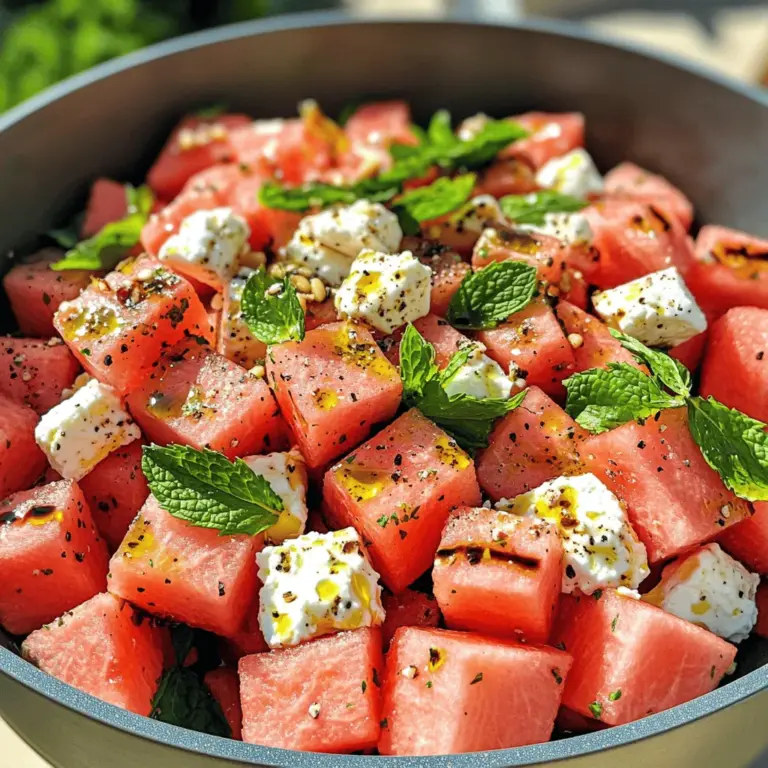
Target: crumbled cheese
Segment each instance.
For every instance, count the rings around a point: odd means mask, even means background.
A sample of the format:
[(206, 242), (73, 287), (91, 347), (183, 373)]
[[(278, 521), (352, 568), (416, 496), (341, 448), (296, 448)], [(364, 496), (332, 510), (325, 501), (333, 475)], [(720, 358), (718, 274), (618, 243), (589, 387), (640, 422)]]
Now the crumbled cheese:
[(487, 398), (506, 399), (510, 397), (513, 386), (512, 382), (498, 363), (485, 354), (483, 345), (475, 343), (466, 364), (462, 365), (445, 385), (445, 390), (449, 396), (463, 394), (482, 399)]
[(593, 473), (570, 477), (560, 477), (512, 500), (500, 499), (495, 508), (517, 515), (543, 519), (556, 524), (562, 538), (565, 553), (564, 564), (563, 592), (570, 593), (577, 590), (589, 595), (598, 589), (623, 586), (634, 590), (649, 574), (646, 551), (629, 524), (624, 508), (613, 494)]
[(384, 618), (378, 574), (372, 568), (365, 555), (357, 532), (352, 527), (324, 534), (310, 532), (277, 546), (269, 546), (257, 555), (258, 577), (261, 581), (259, 623), (267, 644), (273, 648), (293, 646), (316, 637), (339, 631), (381, 624)]
[(124, 407), (116, 390), (94, 379), (92, 379), (66, 399), (43, 415), (35, 429), (35, 439), (47, 456), (52, 467), (65, 479), (80, 480), (113, 451), (141, 437), (140, 430)]
[(545, 213), (544, 218), (544, 223), (540, 225), (516, 224), (517, 229), (530, 232), (536, 232), (557, 238), (567, 245), (591, 245), (593, 241), (593, 232), (586, 217), (582, 214), (577, 212), (571, 213)]
[(578, 148), (559, 157), (551, 159), (540, 168), (536, 176), (536, 182), (543, 188), (552, 189), (564, 194), (585, 198), (592, 194), (602, 193), (604, 189), (604, 182), (591, 157), (584, 149)]
[(363, 251), (353, 262), (348, 276), (337, 291), (335, 305), (339, 312), (351, 318), (362, 320), (378, 330), (388, 334), (406, 323), (427, 315), (430, 308), (431, 284), (431, 268), (421, 263), (409, 250), (399, 254), (388, 254), (372, 251)]
[(594, 309), (605, 322), (651, 347), (671, 347), (683, 343), (707, 329), (707, 320), (675, 267), (670, 267), (605, 291), (594, 293), (593, 298)]

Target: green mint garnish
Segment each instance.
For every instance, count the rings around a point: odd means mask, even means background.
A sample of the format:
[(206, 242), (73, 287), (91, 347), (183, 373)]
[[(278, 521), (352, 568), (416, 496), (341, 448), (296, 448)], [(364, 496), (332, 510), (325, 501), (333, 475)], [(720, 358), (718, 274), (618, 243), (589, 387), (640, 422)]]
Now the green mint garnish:
[(438, 179), (430, 185), (406, 191), (393, 205), (393, 210), (397, 215), (405, 235), (417, 235), (420, 231), (420, 223), (448, 214), (458, 209), (468, 201), (474, 188), (476, 177), (472, 172), (451, 178), (445, 177)]
[(521, 195), (510, 195), (500, 198), (499, 203), (505, 216), (516, 223), (536, 226), (544, 224), (546, 213), (572, 213), (580, 211), (590, 204), (582, 199), (550, 190), (542, 190), (537, 192)]
[(250, 276), (243, 290), (241, 300), (241, 315), (253, 335), (266, 344), (275, 344), (287, 341), (301, 341), (305, 334), (305, 317), (295, 289), (288, 277), (278, 278), (268, 275), (263, 267)]

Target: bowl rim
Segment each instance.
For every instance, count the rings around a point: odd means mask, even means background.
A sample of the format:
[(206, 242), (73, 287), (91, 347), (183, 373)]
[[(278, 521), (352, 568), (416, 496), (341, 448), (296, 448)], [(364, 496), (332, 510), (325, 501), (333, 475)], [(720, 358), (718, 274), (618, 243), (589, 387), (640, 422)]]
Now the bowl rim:
[[(613, 749), (675, 729), (743, 701), (768, 688), (768, 664), (697, 699), (629, 724), (542, 744), (482, 752), (424, 757), (378, 757), (313, 753), (266, 747), (199, 733), (137, 715), (107, 703), (49, 676), (5, 647), (0, 647), (0, 672), (35, 693), (101, 724), (169, 747), (244, 764), (287, 765), (304, 768), (369, 768), (374, 760), (376, 768), (401, 768), (428, 765), (432, 768), (472, 768), (543, 765)], [(243, 38), (285, 31), (325, 27), (386, 25), (467, 26), (526, 30), (599, 45), (660, 62), (707, 81), (768, 108), (768, 93), (697, 63), (629, 41), (618, 40), (602, 32), (596, 32), (577, 23), (561, 20), (480, 18), (471, 14), (455, 14), (441, 18), (425, 17), (352, 15), (344, 12), (313, 12), (286, 15), (238, 23), (174, 38), (109, 61), (56, 84), (0, 116), (0, 133), (5, 132), (40, 110), (82, 88), (131, 68), (180, 53)]]

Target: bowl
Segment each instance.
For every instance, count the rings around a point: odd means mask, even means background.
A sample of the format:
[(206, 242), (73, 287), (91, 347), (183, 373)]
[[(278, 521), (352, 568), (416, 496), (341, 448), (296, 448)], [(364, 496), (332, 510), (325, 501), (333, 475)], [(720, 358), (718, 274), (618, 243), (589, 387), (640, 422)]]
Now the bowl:
[[(47, 91), (0, 118), (0, 253), (33, 248), (39, 235), (81, 207), (90, 180), (100, 175), (139, 181), (176, 119), (186, 110), (221, 101), (260, 118), (293, 113), (299, 100), (313, 96), (332, 114), (349, 101), (370, 97), (408, 98), (418, 120), (445, 106), (458, 117), (482, 110), (499, 117), (528, 109), (581, 110), (587, 114), (588, 147), (603, 169), (625, 158), (664, 174), (693, 198), (700, 219), (768, 237), (768, 97), (680, 62), (607, 41), (581, 28), (559, 23), (507, 23), (460, 21), (359, 21), (332, 14), (315, 14), (247, 23), (173, 40), (96, 68)], [(537, 765), (599, 768), (747, 766), (768, 744), (763, 714), (768, 700), (768, 642), (750, 640), (740, 649), (736, 679), (704, 697), (632, 724), (536, 746), (466, 755), (408, 758), (321, 755), (266, 748), (196, 733), (127, 713), (41, 673), (13, 652), (12, 638), (0, 637), (0, 714), (40, 753), (60, 768), (209, 768), (242, 765), (336, 768), (478, 768)], [(0, 321), (11, 322), (7, 302), (0, 302)]]

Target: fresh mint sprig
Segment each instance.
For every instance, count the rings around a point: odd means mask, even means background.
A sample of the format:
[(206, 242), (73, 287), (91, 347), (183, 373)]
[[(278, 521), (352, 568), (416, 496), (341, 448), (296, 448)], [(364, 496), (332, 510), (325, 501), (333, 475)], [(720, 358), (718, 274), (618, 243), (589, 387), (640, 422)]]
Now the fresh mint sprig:
[(287, 341), (301, 341), (305, 334), (305, 314), (300, 304), (296, 290), (288, 277), (278, 278), (270, 276), (263, 267), (250, 275), (243, 289), (241, 300), (241, 315), (253, 335), (265, 344), (275, 344)]
[(419, 235), (421, 223), (453, 212), (466, 203), (472, 195), (476, 178), (474, 172), (450, 178), (446, 177), (439, 178), (430, 185), (409, 190), (397, 199), (392, 208), (397, 215), (402, 229), (405, 235)]
[(544, 224), (547, 213), (572, 213), (580, 211), (590, 204), (585, 200), (551, 190), (543, 190), (523, 195), (508, 195), (503, 197), (498, 201), (505, 216), (516, 223), (536, 226)]

